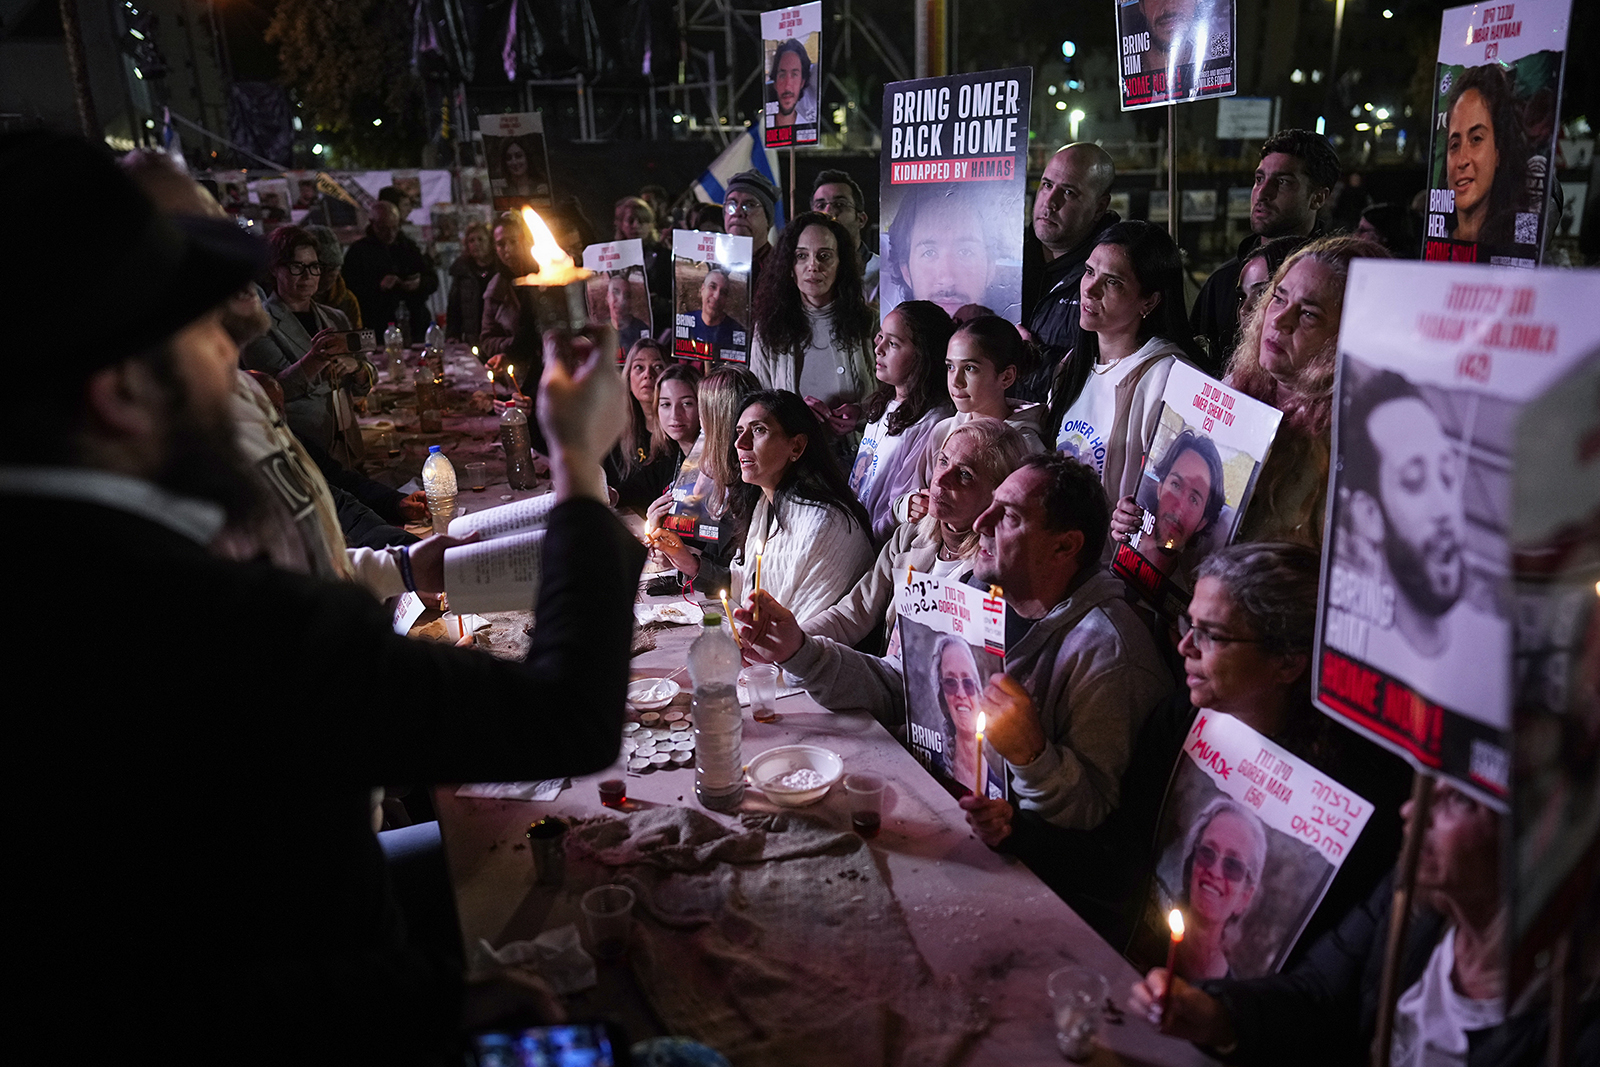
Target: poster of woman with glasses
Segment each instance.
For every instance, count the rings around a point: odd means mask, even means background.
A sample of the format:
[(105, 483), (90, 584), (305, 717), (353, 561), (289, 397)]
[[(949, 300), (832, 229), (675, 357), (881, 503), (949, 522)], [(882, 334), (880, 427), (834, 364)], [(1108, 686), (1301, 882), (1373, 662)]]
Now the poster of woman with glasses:
[(985, 795), (1004, 797), (1004, 774), (996, 774), (981, 754), (976, 733), (980, 697), (990, 677), (1003, 668), (1003, 601), (975, 588), (917, 573), (900, 591), (897, 607), (900, 651), (905, 669), (907, 718), (905, 743), (922, 764), (956, 796), (977, 790), (981, 763)]
[(1168, 787), (1157, 832), (1155, 874), (1128, 955), (1141, 972), (1165, 965), (1170, 945), (1168, 917), (1173, 908), (1182, 912), (1184, 932), (1173, 969), (1190, 983), (1212, 978), (1253, 978), (1279, 970), (1372, 815), (1372, 803), (1230, 715), (1201, 709), (1191, 728)]

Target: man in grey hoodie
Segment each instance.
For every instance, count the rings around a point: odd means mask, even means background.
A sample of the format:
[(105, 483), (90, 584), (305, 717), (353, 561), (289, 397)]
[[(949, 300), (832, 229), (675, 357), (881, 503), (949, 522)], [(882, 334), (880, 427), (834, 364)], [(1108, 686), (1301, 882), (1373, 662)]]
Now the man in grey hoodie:
[[(1093, 470), (1057, 452), (1033, 455), (996, 489), (991, 507), (975, 523), (980, 545), (967, 583), (1002, 586), (1007, 606), (1005, 671), (992, 676), (982, 696), (988, 746), (1006, 762), (1010, 796), (1024, 810), (1061, 829), (1090, 830), (1118, 806), (1120, 782), (1145, 715), (1175, 686), (1148, 632), (1124, 599), (1124, 585), (1098, 565), (1109, 522), (1104, 493)], [(905, 700), (901, 665), (801, 631), (783, 606), (761, 592), (758, 625), (747, 608), (734, 612), (751, 655), (778, 663), (821, 705), (836, 712), (867, 711), (888, 724), (904, 722)], [(1009, 835), (1014, 812), (1011, 801), (967, 796), (960, 801), (979, 837), (993, 847)]]

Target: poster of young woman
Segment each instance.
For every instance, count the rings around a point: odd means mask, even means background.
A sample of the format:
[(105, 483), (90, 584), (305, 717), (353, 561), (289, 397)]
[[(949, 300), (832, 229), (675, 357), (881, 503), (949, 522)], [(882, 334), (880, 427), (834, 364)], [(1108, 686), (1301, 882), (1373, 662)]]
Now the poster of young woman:
[(1541, 261), (1550, 226), (1559, 220), (1550, 205), (1570, 7), (1570, 0), (1516, 0), (1508, 3), (1481, 3), (1444, 10), (1434, 85), (1434, 103), (1424, 259), (1532, 267)]
[(906, 694), (906, 722), (902, 737), (910, 752), (954, 795), (975, 792), (981, 779), (986, 796), (1005, 797), (1004, 761), (991, 762), (979, 745), (976, 733), (979, 698), (991, 676), (1004, 668), (1004, 601), (981, 589), (915, 572), (896, 591), (897, 628)]
[(760, 17), (763, 40), (764, 130), (766, 147), (815, 145), (818, 137), (819, 117), (819, 95), (822, 82), (821, 49), (822, 3), (818, 0), (812, 3), (762, 13)]
[(1016, 324), (1021, 320), (1021, 279), (1032, 68), (1014, 68), (892, 83), (885, 87), (881, 160), (880, 307), (891, 308), (910, 299), (932, 300), (952, 315), (967, 304), (980, 304)]
[(1115, 0), (1115, 10), (1119, 49), (1121, 105), (1123, 111), (1216, 97), (1234, 96), (1237, 91), (1234, 47), (1236, 18), (1234, 0)]
[(1231, 543), (1283, 414), (1279, 410), (1243, 394), (1181, 362), (1172, 371), (1164, 392), (1161, 416), (1146, 455), (1135, 501), (1145, 514), (1142, 527), (1116, 546), (1111, 568), (1170, 619), (1186, 607), (1192, 587), (1191, 571), (1208, 553)]
[(653, 336), (653, 331), (641, 239), (592, 244), (584, 249), (583, 266), (595, 274), (586, 285), (591, 322), (609, 322), (617, 332), (623, 357), (641, 336)]
[(483, 115), (479, 120), (484, 159), (489, 176), (494, 208), (498, 211), (516, 210), (523, 206), (546, 207), (552, 203), (550, 172), (541, 113), (526, 113)]
[(675, 230), (673, 234), (674, 272), (674, 356), (703, 360), (748, 363), (751, 295), (749, 282), (753, 251), (751, 237), (699, 231)]
[(1168, 914), (1175, 907), (1183, 913), (1184, 933), (1173, 969), (1190, 983), (1210, 978), (1252, 978), (1275, 972), (1289, 953), (1372, 815), (1374, 805), (1232, 716), (1203, 710), (1195, 718), (1170, 781), (1157, 831), (1158, 860), (1151, 892), (1127, 955), (1141, 972), (1166, 964), (1170, 941)]

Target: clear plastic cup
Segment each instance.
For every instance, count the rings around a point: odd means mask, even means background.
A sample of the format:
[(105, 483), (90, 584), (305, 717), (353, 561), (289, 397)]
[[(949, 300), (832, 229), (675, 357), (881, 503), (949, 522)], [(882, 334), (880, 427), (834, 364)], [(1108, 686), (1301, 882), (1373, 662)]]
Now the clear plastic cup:
[(593, 888), (583, 895), (580, 905), (594, 957), (601, 960), (617, 960), (626, 953), (631, 927), (631, 914), (635, 901), (635, 893), (625, 885), (607, 884)]
[(487, 488), (488, 474), (488, 466), (486, 462), (474, 461), (465, 464), (466, 483), (473, 492), (482, 492)]
[(744, 669), (744, 678), (749, 695), (752, 717), (758, 723), (768, 723), (776, 721), (778, 717), (775, 704), (778, 685), (779, 669), (773, 664), (754, 664)]
[(1067, 966), (1052, 972), (1046, 981), (1055, 1024), (1058, 1049), (1065, 1058), (1077, 1062), (1085, 1061), (1091, 1054), (1108, 993), (1108, 983), (1100, 973), (1078, 966)]
[(845, 775), (844, 782), (853, 829), (864, 838), (873, 838), (878, 834), (881, 824), (883, 796), (886, 783), (883, 777), (874, 773), (859, 772)]

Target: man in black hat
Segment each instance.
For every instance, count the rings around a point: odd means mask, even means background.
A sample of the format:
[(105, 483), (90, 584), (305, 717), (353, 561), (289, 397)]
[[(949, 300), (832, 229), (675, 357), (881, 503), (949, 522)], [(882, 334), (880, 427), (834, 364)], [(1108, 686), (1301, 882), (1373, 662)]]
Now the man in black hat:
[(724, 229), (728, 234), (752, 238), (752, 262), (750, 274), (750, 292), (755, 293), (760, 270), (773, 249), (769, 236), (775, 220), (779, 192), (771, 181), (754, 169), (738, 173), (729, 180), (724, 197)]
[[(251, 507), (234, 462), (229, 410), (238, 355), (218, 309), (262, 264), (260, 244), (225, 221), (161, 217), (101, 148), (52, 133), (0, 135), (0, 196), (6, 232), (46, 256), (0, 296), (19, 354), (49, 358), (11, 419), (0, 487), (14, 599), (27, 616), (8, 641), (13, 689), (35, 705), (10, 723), (12, 858), (20, 901), (7, 956), (27, 976), (10, 1003), (16, 1017), (87, 1058), (157, 1049), (165, 1061), (444, 1061), (459, 1020), (460, 969), (410, 943), (370, 824), (370, 790), (383, 782), (521, 780), (585, 773), (608, 765), (619, 747), (633, 598), (644, 552), (606, 510), (601, 460), (619, 436), (624, 416), (613, 345), (574, 341), (576, 368), (569, 372), (554, 341), (538, 401), (559, 502), (549, 518), (537, 632), (521, 664), (396, 636), (384, 608), (358, 587), (220, 559), (206, 549), (228, 513)], [(68, 298), (56, 284), (89, 246), (107, 280), (100, 314), (59, 330)], [(296, 678), (292, 699), (268, 677), (289, 667)], [(270, 807), (250, 794), (270, 786)]]

